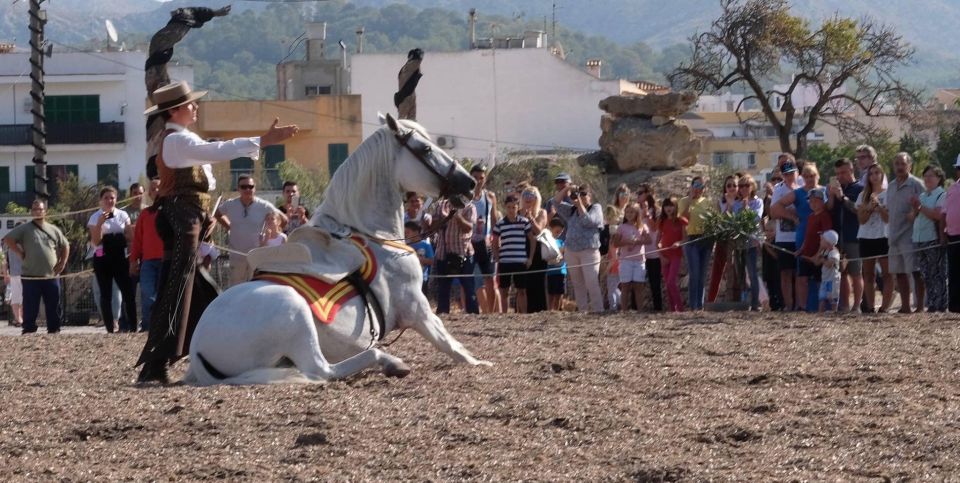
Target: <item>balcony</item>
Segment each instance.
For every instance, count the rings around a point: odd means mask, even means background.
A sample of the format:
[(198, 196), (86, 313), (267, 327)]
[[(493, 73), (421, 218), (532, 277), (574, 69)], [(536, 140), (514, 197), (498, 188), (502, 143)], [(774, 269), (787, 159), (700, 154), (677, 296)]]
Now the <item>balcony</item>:
[[(47, 123), (47, 137), (46, 141), (47, 145), (64, 144), (90, 144), (113, 143), (125, 143), (124, 122), (113, 122), (101, 123), (97, 122), (63, 123)], [(31, 124), (0, 125), (0, 146), (7, 146), (30, 145), (31, 141)]]

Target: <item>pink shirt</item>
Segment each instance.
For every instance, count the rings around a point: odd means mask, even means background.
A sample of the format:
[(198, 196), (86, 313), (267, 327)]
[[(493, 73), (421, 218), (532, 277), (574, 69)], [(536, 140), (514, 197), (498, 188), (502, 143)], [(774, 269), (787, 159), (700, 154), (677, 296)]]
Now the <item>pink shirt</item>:
[(947, 192), (944, 206), (944, 210), (946, 218), (946, 231), (949, 236), (960, 236), (960, 182), (954, 182)]
[(639, 262), (644, 262), (643, 253), (644, 246), (640, 244), (632, 246), (628, 243), (634, 240), (639, 240), (642, 231), (630, 223), (622, 223), (619, 227), (617, 231), (621, 241), (621, 245), (619, 248), (619, 257), (620, 261), (627, 260)]

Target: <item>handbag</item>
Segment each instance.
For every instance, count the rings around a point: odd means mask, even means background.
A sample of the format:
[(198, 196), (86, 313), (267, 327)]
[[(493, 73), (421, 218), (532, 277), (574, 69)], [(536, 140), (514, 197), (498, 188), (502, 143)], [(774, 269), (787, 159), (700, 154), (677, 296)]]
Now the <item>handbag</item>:
[(559, 265), (563, 260), (559, 245), (549, 229), (544, 229), (537, 235), (536, 239), (540, 246), (541, 250), (541, 258), (550, 265)]

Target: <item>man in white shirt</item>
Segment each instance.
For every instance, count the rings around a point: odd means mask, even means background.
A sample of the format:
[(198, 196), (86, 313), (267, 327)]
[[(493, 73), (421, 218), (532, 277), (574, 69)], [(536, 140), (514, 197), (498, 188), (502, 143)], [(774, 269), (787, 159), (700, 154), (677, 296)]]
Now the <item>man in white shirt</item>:
[(159, 197), (158, 232), (164, 243), (164, 253), (159, 292), (151, 313), (148, 338), (137, 364), (145, 364), (137, 379), (141, 382), (167, 382), (166, 368), (169, 363), (184, 355), (189, 346), (188, 335), (206, 306), (218, 292), (212, 281), (196, 264), (202, 233), (209, 224), (210, 194), (217, 187), (210, 163), (227, 161), (239, 157), (258, 158), (261, 148), (278, 143), (297, 134), (297, 126), (278, 126), (279, 119), (275, 120), (266, 133), (258, 137), (238, 138), (221, 142), (206, 142), (187, 128), (197, 121), (198, 100), (206, 91), (192, 91), (186, 82), (176, 82), (154, 90), (153, 97), (156, 105), (146, 110), (145, 115), (160, 114), (166, 122), (156, 162), (161, 181)]
[(229, 284), (232, 286), (247, 280), (249, 265), (244, 254), (260, 246), (260, 240), (267, 214), (275, 211), (281, 218), (281, 223), (286, 221), (287, 217), (270, 202), (256, 196), (256, 183), (250, 175), (241, 175), (238, 180), (239, 197), (226, 201), (220, 206), (215, 214), (217, 221), (226, 228), (229, 233), (229, 248), (236, 252), (229, 252), (231, 270)]

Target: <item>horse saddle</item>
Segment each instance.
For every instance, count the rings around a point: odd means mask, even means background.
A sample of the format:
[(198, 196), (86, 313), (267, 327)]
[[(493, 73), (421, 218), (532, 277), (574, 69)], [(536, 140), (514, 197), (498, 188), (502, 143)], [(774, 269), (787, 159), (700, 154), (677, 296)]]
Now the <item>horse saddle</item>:
[(354, 242), (347, 239), (338, 239), (321, 229), (311, 226), (304, 226), (295, 230), (289, 235), (287, 243), (274, 247), (262, 247), (251, 250), (246, 256), (251, 271), (248, 275), (247, 280), (255, 273), (260, 272), (304, 275), (322, 280), (329, 283), (337, 283), (362, 267), (366, 260), (365, 256)]

